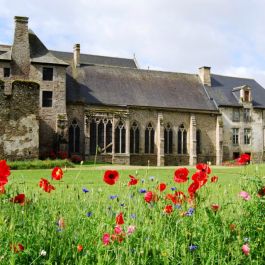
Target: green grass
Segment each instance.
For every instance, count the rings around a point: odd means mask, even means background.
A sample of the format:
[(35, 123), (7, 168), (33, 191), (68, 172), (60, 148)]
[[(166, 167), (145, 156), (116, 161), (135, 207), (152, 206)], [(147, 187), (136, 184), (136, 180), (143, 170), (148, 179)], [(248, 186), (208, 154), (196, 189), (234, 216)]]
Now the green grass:
[[(106, 167), (87, 168), (83, 166), (79, 168), (67, 169), (61, 181), (50, 181), (57, 189), (49, 194), (41, 190), (38, 186), (39, 178), (46, 178), (50, 180), (51, 170), (25, 170), (13, 171), (6, 186), (6, 194), (0, 196), (1, 207), (0, 214), (0, 264), (134, 264), (265, 264), (265, 238), (264, 199), (256, 196), (258, 187), (264, 185), (265, 165), (252, 165), (245, 167), (213, 167), (211, 176), (216, 175), (220, 177), (217, 183), (208, 183), (198, 191), (195, 213), (191, 216), (182, 216), (191, 206), (187, 203), (182, 204), (181, 209), (175, 208), (172, 214), (168, 215), (163, 212), (164, 207), (171, 202), (164, 200), (165, 195), (172, 192), (170, 188), (175, 187), (187, 195), (187, 188), (190, 183), (180, 184), (173, 182), (174, 168), (131, 168), (118, 170), (120, 174), (120, 179), (113, 187), (103, 183), (102, 178)], [(136, 225), (136, 230), (131, 236), (126, 235), (122, 243), (114, 242), (107, 246), (102, 245), (102, 237), (104, 233), (114, 234), (115, 215), (123, 211), (125, 224), (121, 226), (126, 230), (129, 225)], [(167, 183), (167, 189), (161, 194), (158, 202), (151, 205), (144, 201), (144, 195), (138, 192), (143, 188), (154, 192), (159, 182)], [(24, 193), (29, 200), (27, 204), (23, 206), (9, 202), (9, 198), (19, 193)], [(242, 254), (241, 248), (245, 241), (248, 237), (251, 250), (249, 257)], [(21, 243), (25, 248), (24, 252), (14, 253), (10, 250), (10, 244)], [(135, 186), (127, 187), (129, 173), (139, 179), (139, 183)], [(251, 194), (251, 201), (245, 201), (237, 195), (243, 189)], [(65, 222), (65, 228), (60, 232), (56, 223), (62, 217)], [(220, 210), (215, 214), (210, 208), (213, 203), (220, 204)], [(83, 251), (77, 252), (77, 244), (83, 245)], [(193, 251), (188, 250), (191, 244), (196, 245), (197, 249)], [(235, 232), (229, 229), (230, 224), (236, 224)], [(46, 256), (39, 256), (41, 250), (48, 251)], [(111, 200), (109, 195), (118, 195), (117, 199)], [(189, 167), (190, 177), (196, 170)], [(88, 194), (82, 191), (83, 186), (89, 189)], [(86, 217), (88, 212), (92, 213), (92, 217)], [(154, 176), (153, 182), (149, 176)], [(136, 218), (131, 217), (136, 214)]]

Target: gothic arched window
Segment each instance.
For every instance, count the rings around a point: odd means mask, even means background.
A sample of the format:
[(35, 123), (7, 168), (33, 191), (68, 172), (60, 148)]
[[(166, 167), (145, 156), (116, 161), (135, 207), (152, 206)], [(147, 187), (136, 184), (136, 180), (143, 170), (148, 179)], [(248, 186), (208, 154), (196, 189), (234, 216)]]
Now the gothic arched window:
[(149, 154), (154, 153), (154, 130), (152, 125), (150, 121), (147, 126), (145, 130), (145, 153)]
[(169, 123), (168, 123), (164, 129), (164, 153), (167, 154), (172, 154), (173, 137), (173, 132), (171, 127)]
[(125, 138), (126, 130), (123, 122), (121, 121), (119, 121), (116, 127), (115, 132), (115, 153), (125, 153)]
[(196, 152), (197, 154), (201, 154), (201, 132), (198, 128), (196, 131)]
[(187, 154), (187, 132), (183, 124), (182, 123), (179, 127), (178, 134), (178, 154)]
[(94, 155), (100, 150), (102, 152), (112, 152), (112, 144), (111, 146), (112, 140), (112, 124), (110, 120), (105, 118), (106, 119), (99, 118), (95, 118), (91, 120), (90, 125), (90, 152), (93, 156)]
[(71, 124), (69, 128), (69, 149), (70, 153), (79, 153), (80, 151), (80, 128), (76, 120), (77, 119), (74, 119)]
[(139, 153), (139, 140), (140, 136), (139, 134), (140, 130), (139, 132), (139, 127), (137, 123), (137, 122), (134, 121), (132, 124), (130, 131), (130, 153)]

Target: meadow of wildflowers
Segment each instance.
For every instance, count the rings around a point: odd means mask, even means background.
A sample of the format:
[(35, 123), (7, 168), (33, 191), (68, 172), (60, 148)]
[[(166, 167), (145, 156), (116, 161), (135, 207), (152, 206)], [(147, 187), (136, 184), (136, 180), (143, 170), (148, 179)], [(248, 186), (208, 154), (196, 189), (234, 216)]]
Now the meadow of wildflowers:
[(11, 171), (3, 159), (0, 163), (0, 201), (1, 205), (0, 216), (0, 264), (201, 264), (265, 264), (265, 166), (245, 165), (231, 168), (219, 167), (211, 167), (205, 164), (199, 164), (193, 168), (178, 167), (174, 168), (140, 169), (128, 169), (116, 170), (111, 167), (107, 170), (97, 169), (68, 170), (57, 167), (50, 170), (18, 171)]

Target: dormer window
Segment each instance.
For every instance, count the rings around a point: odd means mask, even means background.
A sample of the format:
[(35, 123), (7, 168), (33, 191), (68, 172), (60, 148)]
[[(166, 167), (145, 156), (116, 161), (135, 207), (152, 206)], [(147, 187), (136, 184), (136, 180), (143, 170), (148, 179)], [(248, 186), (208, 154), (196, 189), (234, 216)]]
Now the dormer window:
[(249, 102), (250, 100), (250, 91), (248, 90), (244, 90), (244, 102)]
[(53, 79), (53, 68), (49, 67), (43, 67), (43, 80), (46, 81), (52, 81)]

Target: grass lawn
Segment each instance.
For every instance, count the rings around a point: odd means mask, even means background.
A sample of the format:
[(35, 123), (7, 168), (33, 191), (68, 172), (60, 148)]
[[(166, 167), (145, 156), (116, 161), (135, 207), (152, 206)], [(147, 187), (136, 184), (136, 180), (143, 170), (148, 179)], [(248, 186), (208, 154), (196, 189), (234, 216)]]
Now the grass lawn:
[[(240, 167), (211, 167), (212, 171), (206, 184), (198, 190), (196, 200), (191, 205), (187, 200), (180, 204), (174, 204), (169, 200), (165, 200), (166, 194), (174, 194), (175, 190), (184, 192), (188, 198), (187, 190), (192, 181), (191, 176), (196, 171), (195, 167), (189, 167), (189, 181), (183, 184), (174, 182), (173, 178), (176, 167), (153, 168), (139, 167), (88, 166), (84, 165), (78, 168), (64, 170), (64, 175), (61, 181), (51, 180), (51, 170), (24, 170), (12, 171), (6, 189), (6, 194), (0, 195), (1, 208), (0, 213), (0, 264), (189, 264), (265, 264), (265, 209), (264, 198), (257, 197), (257, 191), (265, 185), (265, 165), (252, 165)], [(106, 168), (118, 170), (120, 177), (116, 184), (111, 186), (102, 181)], [(48, 193), (40, 189), (38, 185), (40, 178), (47, 178), (56, 189)], [(159, 200), (151, 203), (145, 203), (143, 189), (157, 193)], [(28, 200), (24, 206), (10, 202), (10, 198), (23, 192)], [(123, 213), (124, 223), (119, 227), (124, 231), (115, 234), (116, 217), (119, 213)], [(133, 175), (139, 180), (137, 185), (128, 187), (129, 175)], [(10, 245), (15, 246), (20, 243), (24, 246), (24, 250), (16, 253), (10, 249)], [(247, 191), (251, 197), (249, 201), (244, 200), (238, 195), (241, 190)], [(102, 239), (104, 234), (113, 235), (108, 245), (104, 245)], [(248, 244), (251, 253), (247, 256), (242, 253), (242, 245)], [(157, 185), (162, 182), (168, 186), (162, 193), (157, 190)], [(166, 205), (173, 205), (173, 212), (169, 214), (165, 213), (164, 209)], [(220, 177), (216, 183), (211, 183), (210, 179), (213, 175)], [(216, 212), (211, 209), (212, 204), (218, 204), (220, 208)], [(190, 208), (194, 208), (194, 213), (188, 214)], [(39, 255), (42, 250), (46, 251), (46, 255)], [(129, 232), (133, 225), (136, 231)], [(89, 190), (84, 193), (83, 188)]]

